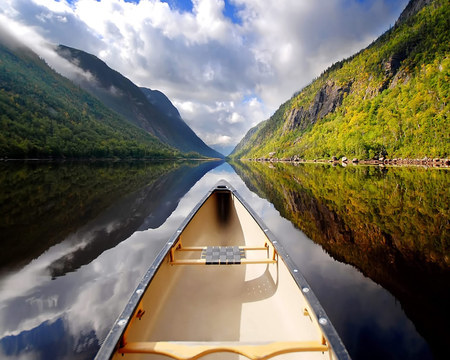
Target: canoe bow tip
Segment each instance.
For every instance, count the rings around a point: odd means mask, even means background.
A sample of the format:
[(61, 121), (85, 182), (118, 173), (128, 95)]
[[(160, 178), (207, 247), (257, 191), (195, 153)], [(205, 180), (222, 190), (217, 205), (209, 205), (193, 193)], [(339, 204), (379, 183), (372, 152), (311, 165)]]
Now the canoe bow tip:
[(214, 187), (216, 188), (214, 189), (224, 189), (233, 190), (233, 189), (229, 182), (224, 179), (220, 179), (216, 184)]

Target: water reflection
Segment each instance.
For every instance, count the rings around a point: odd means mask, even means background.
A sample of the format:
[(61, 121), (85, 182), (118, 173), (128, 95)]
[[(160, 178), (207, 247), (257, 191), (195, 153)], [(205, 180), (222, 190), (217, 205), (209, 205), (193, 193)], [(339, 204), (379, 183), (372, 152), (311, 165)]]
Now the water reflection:
[[(36, 256), (25, 253), (22, 268), (0, 274), (0, 359), (92, 359), (113, 323), (122, 310), (135, 287), (163, 245), (206, 192), (221, 178), (228, 180), (266, 223), (278, 238), (307, 279), (344, 341), (354, 359), (432, 359), (428, 345), (417, 332), (415, 326), (425, 335), (422, 326), (412, 323), (402, 310), (403, 306), (412, 320), (417, 321), (410, 313), (418, 309), (407, 310), (403, 292), (413, 297), (426, 295), (412, 294), (411, 283), (417, 280), (426, 293), (434, 287), (416, 270), (411, 270), (413, 279), (403, 281), (398, 273), (410, 271), (399, 259), (409, 260), (418, 241), (409, 242), (402, 238), (392, 237), (390, 244), (406, 250), (406, 258), (399, 250), (392, 258), (380, 243), (373, 249), (375, 227), (368, 218), (376, 224), (391, 224), (383, 219), (390, 208), (390, 201), (381, 199), (396, 189), (387, 183), (396, 179), (400, 189), (404, 189), (403, 205), (395, 205), (396, 213), (409, 212), (408, 198), (423, 199), (414, 205), (422, 214), (410, 221), (410, 226), (429, 223), (426, 209), (435, 208), (447, 218), (447, 223), (436, 223), (440, 230), (442, 250), (427, 251), (422, 270), (431, 272), (430, 263), (440, 268), (448, 251), (448, 205), (437, 203), (436, 196), (447, 200), (448, 180), (439, 173), (422, 174), (420, 170), (404, 176), (397, 171), (379, 172), (373, 168), (352, 173), (352, 167), (332, 169), (336, 174), (322, 168), (297, 168), (275, 165), (274, 169), (234, 164), (239, 175), (227, 164), (205, 164), (203, 169), (195, 165), (167, 164), (169, 170), (149, 165), (135, 165), (138, 169), (109, 164), (78, 165), (98, 176), (91, 176), (69, 167), (47, 177), (43, 175), (48, 167), (61, 165), (30, 165), (37, 176), (34, 183), (26, 174), (27, 170), (16, 170), (11, 174), (20, 182), (22, 177), (30, 179), (22, 192), (33, 195), (44, 182), (47, 188), (67, 189), (48, 198), (61, 198), (70, 209), (85, 209), (82, 216), (69, 210), (63, 217), (74, 218), (75, 224), (69, 223), (69, 230), (60, 230), (64, 223), (49, 204), (64, 212), (63, 206), (54, 202), (34, 201), (48, 207), (29, 209), (33, 215), (50, 211), (54, 216), (42, 217), (54, 224), (43, 224), (54, 240), (52, 244), (42, 240), (44, 232), (33, 226), (37, 232), (29, 244), (35, 255), (33, 242), (44, 241)], [(83, 193), (85, 199), (94, 199), (91, 212), (80, 206), (74, 206), (64, 200), (71, 188), (80, 189), (87, 176), (92, 178), (97, 191)], [(103, 244), (103, 252), (87, 247), (84, 253), (75, 238), (84, 244)], [(27, 198), (16, 186), (18, 196), (7, 198), (17, 206)], [(335, 260), (325, 252), (324, 248), (334, 256), (357, 266), (361, 262), (360, 272), (354, 267)], [(382, 281), (385, 268), (393, 274), (385, 286)], [(393, 222), (405, 225), (398, 233), (411, 231), (406, 220)], [(435, 195), (421, 194), (425, 182)], [(433, 315), (437, 310), (420, 300)], [(385, 205), (373, 216), (377, 202)], [(297, 228), (302, 228), (307, 235), (322, 245), (314, 243)], [(57, 268), (60, 276), (52, 276), (50, 269)], [(347, 191), (352, 195), (349, 199), (340, 201)], [(367, 190), (373, 199), (362, 197)], [(438, 340), (448, 332), (435, 334)], [(20, 230), (25, 237), (33, 232)], [(110, 246), (113, 241), (122, 237), (122, 241)], [(401, 291), (396, 293), (392, 284), (397, 285)], [(51, 232), (53, 226), (56, 233), (64, 234), (59, 237)], [(440, 309), (443, 317), (447, 316), (446, 309)], [(2, 208), (7, 195), (2, 194)], [(59, 183), (51, 186), (56, 176)], [(119, 167), (116, 174), (110, 167)], [(421, 247), (429, 249), (430, 244), (426, 243)], [(7, 205), (12, 212), (14, 205)]]
[(63, 275), (93, 261), (99, 255), (106, 250), (112, 248), (129, 237), (137, 230), (141, 231), (157, 228), (162, 225), (175, 209), (179, 201), (198, 180), (206, 173), (222, 162), (204, 162), (199, 164), (189, 163), (183, 163), (167, 172), (162, 173), (155, 181), (132, 193), (127, 195), (113, 204), (97, 217), (79, 229), (66, 241), (75, 245), (72, 251), (57, 259), (49, 265), (50, 274), (54, 277)]
[[(417, 168), (339, 167), (311, 164), (296, 166), (289, 164), (265, 164), (245, 162), (232, 164), (250, 189), (271, 202), (284, 218), (289, 220), (336, 259), (355, 266), (364, 274), (390, 291), (400, 303), (405, 312), (430, 345), (435, 355), (443, 354), (447, 344), (448, 331), (445, 319), (450, 319), (448, 307), (450, 300), (448, 287), (449, 271), (450, 228), (449, 193), (450, 178), (447, 171)], [(374, 336), (384, 331), (372, 321), (366, 321), (366, 330), (358, 330), (360, 349), (356, 345), (352, 352), (358, 356), (364, 354), (370, 339), (375, 345)], [(318, 287), (315, 292), (324, 292), (323, 301), (330, 310), (334, 307), (326, 302), (330, 298), (328, 289)], [(375, 359), (379, 354), (380, 348), (372, 354)], [(367, 306), (373, 306), (369, 296)], [(379, 316), (384, 316), (381, 308)]]
[(91, 261), (104, 250), (111, 248), (130, 236), (135, 230), (160, 227), (175, 208), (180, 198), (207, 172), (221, 163), (219, 162), (161, 162), (155, 163), (141, 162), (47, 163), (19, 163), (9, 162), (0, 164), (0, 232), (2, 240), (0, 244), (0, 268), (13, 268), (24, 264), (37, 257), (50, 247), (64, 240), (73, 246), (73, 252), (57, 261), (50, 267), (55, 277)]
[[(21, 244), (11, 261), (1, 264), (7, 269), (0, 278), (0, 355), (33, 359), (72, 358), (92, 358), (98, 349), (99, 343), (121, 310), (132, 289), (173, 228), (167, 219), (178, 205), (180, 200), (201, 177), (222, 162), (192, 162), (188, 163), (159, 163), (29, 164), (2, 164), (2, 201), (1, 212), (5, 217), (1, 225), (2, 253), (5, 258), (14, 239)], [(142, 236), (144, 229), (159, 228), (153, 236)], [(21, 269), (13, 271), (12, 267), (26, 263)], [(11, 217), (12, 207), (17, 218)], [(128, 245), (120, 244), (128, 238)], [(66, 199), (76, 199), (72, 203)], [(50, 239), (44, 237), (48, 232)]]

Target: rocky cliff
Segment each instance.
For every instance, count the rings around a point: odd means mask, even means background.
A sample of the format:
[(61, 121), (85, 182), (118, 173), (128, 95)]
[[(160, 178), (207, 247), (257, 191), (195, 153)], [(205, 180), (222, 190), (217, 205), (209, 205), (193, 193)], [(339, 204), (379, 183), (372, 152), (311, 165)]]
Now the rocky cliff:
[(341, 105), (345, 94), (349, 94), (351, 87), (351, 82), (342, 86), (339, 85), (332, 81), (327, 81), (319, 90), (316, 94), (308, 109), (305, 109), (302, 105), (300, 108), (294, 107), (286, 114), (286, 120), (283, 127), (283, 132), (290, 131), (297, 129), (304, 130), (310, 125), (312, 125), (318, 120), (323, 118), (330, 113), (334, 112), (337, 107)]
[(399, 17), (399, 18), (396, 23), (396, 26), (410, 18), (420, 11), (424, 6), (431, 4), (434, 0), (413, 0), (408, 3), (408, 4), (404, 10)]

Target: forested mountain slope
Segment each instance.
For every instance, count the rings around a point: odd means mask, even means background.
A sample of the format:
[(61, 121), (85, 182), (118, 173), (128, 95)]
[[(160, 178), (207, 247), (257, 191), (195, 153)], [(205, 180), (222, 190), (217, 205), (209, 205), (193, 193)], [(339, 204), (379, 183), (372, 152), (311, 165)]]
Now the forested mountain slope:
[(366, 159), (381, 157), (421, 158), (426, 157), (447, 157), (450, 152), (449, 112), (450, 78), (449, 68), (450, 62), (450, 6), (448, 0), (411, 0), (393, 28), (389, 30), (367, 48), (349, 58), (333, 65), (319, 77), (281, 106), (274, 115), (241, 141), (230, 156), (234, 158), (256, 158), (272, 156), (279, 158), (291, 158), (296, 155), (305, 159), (325, 159), (333, 156)]
[(139, 87), (118, 72), (112, 69), (105, 63), (93, 55), (67, 46), (59, 45), (56, 50), (59, 54), (90, 76), (78, 76), (73, 80), (84, 89), (100, 99), (107, 106), (120, 114), (130, 122), (156, 136), (163, 142), (184, 152), (197, 152), (208, 157), (223, 158), (223, 155), (207, 146), (183, 120), (178, 112), (171, 102), (163, 93), (148, 89)]
[(183, 156), (180, 152), (163, 143), (155, 137), (127, 121), (113, 111), (106, 107), (97, 99), (51, 69), (46, 63), (30, 50), (9, 37), (0, 27), (0, 158), (86, 158), (91, 157), (102, 158), (106, 157), (163, 158)]

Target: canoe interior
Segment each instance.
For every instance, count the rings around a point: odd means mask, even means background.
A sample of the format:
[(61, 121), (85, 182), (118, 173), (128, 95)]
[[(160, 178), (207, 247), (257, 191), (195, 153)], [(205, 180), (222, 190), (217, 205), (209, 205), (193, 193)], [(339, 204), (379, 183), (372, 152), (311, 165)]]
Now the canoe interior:
[[(261, 344), (273, 342), (311, 342), (321, 344), (325, 342), (317, 320), (298, 286), (282, 259), (278, 256), (264, 231), (231, 191), (213, 191), (181, 233), (171, 252), (167, 253), (153, 279), (144, 293), (131, 321), (127, 327), (121, 344), (140, 344), (160, 342), (183, 342), (203, 344)], [(195, 248), (208, 246), (236, 246), (250, 248), (259, 248), (264, 250), (245, 250), (245, 261), (263, 261), (256, 264), (217, 265), (199, 265), (194, 262), (201, 262), (201, 251)], [(300, 352), (277, 355), (274, 359), (335, 359), (335, 354), (331, 351)], [(171, 359), (163, 355), (127, 353), (123, 355), (115, 352), (113, 359)], [(223, 352), (200, 357), (205, 360), (220, 359), (247, 359), (243, 356), (235, 353)], [(186, 265), (178, 265), (186, 260), (194, 263)], [(270, 263), (274, 258), (278, 261)]]

